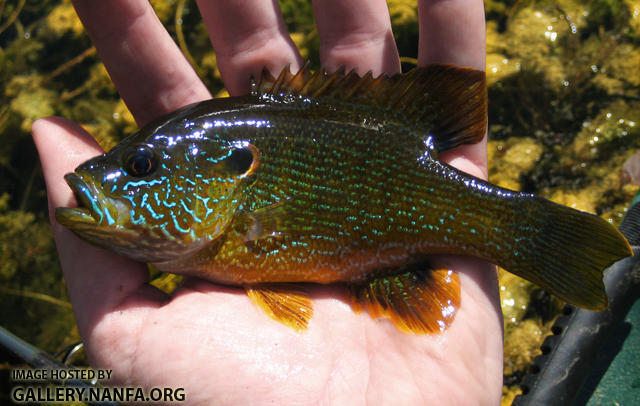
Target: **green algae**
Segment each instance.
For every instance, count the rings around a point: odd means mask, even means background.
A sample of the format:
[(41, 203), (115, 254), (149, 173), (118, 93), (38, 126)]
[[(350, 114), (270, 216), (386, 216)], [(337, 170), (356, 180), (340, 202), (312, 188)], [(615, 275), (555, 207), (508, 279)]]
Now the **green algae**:
[[(626, 184), (619, 170), (640, 144), (640, 0), (575, 1), (571, 0), (487, 0), (487, 67), (490, 101), (490, 139), (488, 147), (490, 180), (505, 187), (536, 193), (570, 206), (596, 213), (618, 225), (639, 186)], [(68, 0), (2, 2), (0, 9), (0, 146), (0, 292), (0, 323), (38, 346), (53, 352), (77, 338), (62, 275), (50, 234), (45, 191), (36, 154), (29, 136), (29, 127), (35, 118), (56, 114), (76, 120), (95, 135), (102, 146), (108, 148), (136, 129), (136, 123), (117, 93)], [(501, 304), (505, 318), (505, 404), (509, 403), (560, 306), (536, 287), (510, 274), (500, 273)], [(152, 0), (151, 5), (213, 94), (226, 95), (208, 37), (194, 2), (179, 0)], [(280, 0), (284, 21), (303, 57), (318, 67), (319, 44), (310, 2), (303, 0)], [(400, 54), (409, 62), (417, 57), (418, 24), (415, 0), (392, 0), (388, 2)], [(176, 286), (177, 280), (153, 272), (155, 284), (169, 292)]]
[(533, 138), (527, 137), (512, 137), (505, 140), (488, 140), (487, 153), (490, 164), (489, 169), (489, 178), (491, 182), (503, 187), (514, 190), (522, 190), (523, 188), (521, 177), (523, 173), (528, 173), (534, 168), (543, 152), (543, 146)]

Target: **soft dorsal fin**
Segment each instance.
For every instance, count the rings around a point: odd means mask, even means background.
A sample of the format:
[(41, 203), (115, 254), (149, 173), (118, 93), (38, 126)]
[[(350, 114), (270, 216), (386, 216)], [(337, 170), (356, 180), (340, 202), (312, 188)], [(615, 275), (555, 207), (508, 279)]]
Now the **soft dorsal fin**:
[(390, 77), (383, 75), (374, 78), (371, 72), (361, 77), (353, 70), (346, 73), (344, 67), (332, 74), (327, 74), (324, 70), (313, 72), (307, 64), (296, 73), (291, 73), (288, 66), (275, 78), (266, 68), (259, 82), (252, 84), (251, 93), (256, 96), (267, 95), (273, 98), (283, 100), (295, 95), (313, 99), (353, 103), (395, 113), (389, 116), (394, 117), (404, 125), (412, 125), (420, 129), (429, 131), (438, 150), (443, 151), (462, 144), (478, 143), (484, 136), (487, 124), (487, 96), (485, 75), (483, 71), (446, 64), (435, 64), (416, 68), (406, 73)]

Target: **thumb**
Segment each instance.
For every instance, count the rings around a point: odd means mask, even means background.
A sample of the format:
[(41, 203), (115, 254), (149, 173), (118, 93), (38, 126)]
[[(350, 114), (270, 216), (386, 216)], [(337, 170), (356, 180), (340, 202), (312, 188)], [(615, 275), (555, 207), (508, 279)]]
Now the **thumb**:
[(103, 152), (91, 136), (78, 125), (65, 119), (52, 117), (36, 121), (32, 127), (32, 135), (40, 157), (47, 189), (50, 216), (55, 240), (70, 297), (73, 304), (77, 322), (81, 335), (86, 339), (97, 323), (114, 310), (159, 304), (166, 298), (148, 285), (148, 271), (146, 266), (84, 242), (71, 232), (56, 222), (54, 215), (55, 208), (61, 206), (77, 206), (76, 201), (72, 192), (65, 182), (63, 176), (87, 159)]

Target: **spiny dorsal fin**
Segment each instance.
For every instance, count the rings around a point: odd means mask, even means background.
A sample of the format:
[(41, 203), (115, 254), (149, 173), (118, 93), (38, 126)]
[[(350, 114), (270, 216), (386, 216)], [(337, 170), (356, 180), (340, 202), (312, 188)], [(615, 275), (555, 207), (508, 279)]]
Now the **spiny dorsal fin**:
[(487, 124), (487, 105), (485, 73), (478, 70), (446, 64), (435, 64), (416, 68), (406, 73), (390, 77), (383, 75), (374, 78), (371, 72), (361, 77), (353, 70), (347, 73), (343, 67), (331, 75), (322, 70), (313, 72), (307, 64), (296, 73), (291, 73), (288, 66), (275, 78), (265, 67), (260, 81), (252, 84), (251, 93), (256, 96), (267, 95), (278, 100), (298, 96), (336, 102), (358, 104), (396, 113), (394, 116), (401, 120), (404, 125), (413, 123), (418, 129), (428, 130), (440, 152), (462, 144), (478, 143), (484, 136)]

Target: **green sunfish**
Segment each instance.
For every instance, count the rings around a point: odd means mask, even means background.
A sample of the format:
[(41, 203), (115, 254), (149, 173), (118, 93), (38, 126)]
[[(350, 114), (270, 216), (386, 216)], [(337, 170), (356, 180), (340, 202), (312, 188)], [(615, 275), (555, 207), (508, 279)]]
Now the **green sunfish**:
[(459, 254), (485, 259), (539, 285), (567, 302), (590, 309), (602, 309), (608, 306), (601, 271), (615, 260), (632, 254), (624, 237), (602, 218), (550, 202), (530, 194), (506, 190), (459, 171), (437, 160), (438, 154), (462, 144), (478, 143), (488, 127), (485, 72), (449, 65), (430, 65), (391, 77), (358, 76), (355, 72), (313, 72), (306, 67), (294, 74), (286, 68), (276, 79), (266, 71), (247, 96), (210, 100), (187, 106), (152, 122), (103, 155), (90, 159), (65, 177), (81, 207), (56, 209), (56, 220), (86, 240), (136, 260), (152, 263), (162, 271), (201, 277), (214, 282), (245, 287), (250, 298), (276, 320), (303, 331), (312, 315), (312, 303), (303, 290), (307, 283), (345, 283), (355, 311), (366, 310), (373, 317), (388, 317), (400, 330), (417, 333), (440, 333), (452, 322), (461, 297), (457, 273), (422, 265), (429, 254)]

